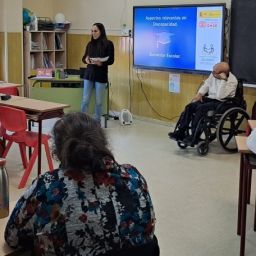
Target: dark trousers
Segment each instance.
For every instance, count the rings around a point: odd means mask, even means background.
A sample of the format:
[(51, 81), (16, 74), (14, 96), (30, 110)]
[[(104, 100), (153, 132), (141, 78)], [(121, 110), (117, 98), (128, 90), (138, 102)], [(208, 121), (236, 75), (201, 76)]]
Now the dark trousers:
[[(98, 256), (160, 256), (160, 249), (158, 244), (158, 240), (156, 236), (154, 234), (153, 240), (146, 244), (126, 249), (123, 249), (115, 251), (108, 252), (107, 254), (101, 254)], [(24, 256), (36, 256), (37, 254), (28, 250), (27, 251), (23, 250), (13, 254), (13, 256), (19, 256), (17, 255), (23, 256), (23, 252), (25, 253)], [(33, 241), (32, 244), (33, 246)], [(20, 252), (21, 254), (18, 253)]]
[(194, 135), (197, 125), (202, 117), (206, 115), (208, 111), (216, 109), (216, 108), (221, 102), (218, 100), (205, 97), (202, 102), (200, 101), (193, 102), (187, 105), (179, 121), (180, 122), (179, 127), (179, 129), (185, 130), (189, 129), (188, 128), (191, 121), (191, 127), (192, 135)]
[(110, 252), (101, 256), (160, 256), (160, 251), (157, 238), (154, 236), (153, 240), (150, 242), (146, 244), (131, 248), (127, 249), (119, 250), (121, 251)]

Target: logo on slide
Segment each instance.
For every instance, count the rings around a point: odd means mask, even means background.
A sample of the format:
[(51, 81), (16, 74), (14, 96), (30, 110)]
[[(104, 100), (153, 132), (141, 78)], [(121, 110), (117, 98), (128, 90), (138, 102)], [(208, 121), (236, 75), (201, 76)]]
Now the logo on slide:
[(156, 45), (158, 49), (159, 47), (159, 45), (163, 45), (170, 44), (171, 42), (171, 37), (175, 34), (166, 32), (160, 32), (162, 33), (157, 33), (156, 36)]
[(208, 45), (206, 44), (203, 45), (202, 53), (205, 55), (212, 55), (214, 52), (214, 48), (213, 44)]

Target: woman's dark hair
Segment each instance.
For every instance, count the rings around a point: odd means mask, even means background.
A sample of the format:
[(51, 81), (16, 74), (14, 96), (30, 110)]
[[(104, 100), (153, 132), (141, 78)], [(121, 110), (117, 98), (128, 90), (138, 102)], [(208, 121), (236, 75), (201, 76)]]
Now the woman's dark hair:
[[(100, 35), (99, 39), (104, 40), (102, 39), (107, 39), (106, 32), (104, 25), (101, 23), (94, 23), (93, 26), (95, 26), (99, 29), (100, 33)], [(92, 40), (94, 40), (92, 36), (91, 39)]]
[(108, 46), (108, 40), (106, 34), (105, 28), (103, 24), (101, 23), (94, 23), (93, 26), (97, 26), (100, 32), (100, 34), (99, 38), (95, 39), (94, 39), (92, 35), (91, 40), (88, 45), (88, 52), (87, 52), (90, 57), (106, 57), (105, 55), (105, 51)]
[(53, 128), (52, 135), (53, 133), (53, 155), (56, 156), (61, 163), (61, 167), (65, 170), (89, 171), (94, 172), (104, 170), (104, 164), (103, 159), (106, 157), (114, 160), (114, 157), (110, 150), (107, 148), (108, 144), (104, 131), (100, 126), (97, 120), (84, 113), (78, 112), (65, 114), (61, 119), (56, 122)]

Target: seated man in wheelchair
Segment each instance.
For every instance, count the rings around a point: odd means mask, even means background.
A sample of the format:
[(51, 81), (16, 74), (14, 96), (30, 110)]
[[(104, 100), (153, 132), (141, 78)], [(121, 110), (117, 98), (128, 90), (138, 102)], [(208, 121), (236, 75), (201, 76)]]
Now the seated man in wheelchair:
[[(225, 62), (221, 62), (214, 65), (213, 70), (209, 77), (205, 80), (194, 99), (185, 108), (179, 120), (174, 132), (171, 132), (168, 134), (171, 139), (178, 141), (182, 141), (186, 144), (190, 145), (194, 145), (196, 143), (196, 138), (200, 136), (200, 134), (195, 134), (196, 128), (198, 123), (202, 116), (206, 115), (208, 111), (213, 110), (227, 97), (234, 97), (235, 95), (238, 82), (236, 78), (230, 71), (229, 64)], [(187, 132), (191, 124), (191, 133)]]

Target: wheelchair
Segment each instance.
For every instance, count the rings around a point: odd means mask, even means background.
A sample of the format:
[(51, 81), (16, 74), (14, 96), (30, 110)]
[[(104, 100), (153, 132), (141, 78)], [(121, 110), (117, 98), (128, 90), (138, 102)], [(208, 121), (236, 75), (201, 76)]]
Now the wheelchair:
[[(215, 110), (208, 111), (199, 121), (196, 127), (193, 137), (192, 142), (188, 143), (182, 140), (177, 140), (177, 144), (181, 149), (185, 149), (189, 146), (193, 147), (197, 146), (197, 151), (199, 155), (203, 156), (207, 154), (209, 150), (209, 144), (213, 141), (217, 139), (218, 143), (228, 152), (237, 152), (237, 147), (235, 139), (235, 136), (242, 134), (246, 132), (247, 120), (249, 119), (249, 115), (246, 111), (246, 102), (243, 96), (243, 81), (238, 79), (238, 85), (236, 91), (235, 97), (229, 97), (220, 102)], [(192, 135), (191, 128), (191, 123), (185, 133), (186, 137)], [(175, 127), (174, 132), (178, 130), (180, 125), (180, 121), (183, 113), (182, 113)]]

